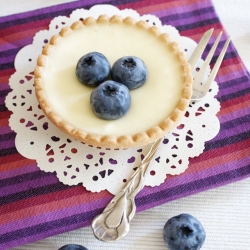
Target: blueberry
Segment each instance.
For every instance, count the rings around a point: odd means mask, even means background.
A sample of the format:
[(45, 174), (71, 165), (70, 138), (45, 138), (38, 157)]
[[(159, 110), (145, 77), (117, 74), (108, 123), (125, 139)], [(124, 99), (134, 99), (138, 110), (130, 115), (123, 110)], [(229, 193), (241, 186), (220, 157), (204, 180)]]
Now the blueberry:
[(206, 236), (204, 229), (200, 222), (194, 217), (188, 214), (180, 214), (180, 215), (173, 217), (167, 221), (164, 227), (164, 240), (169, 250), (197, 250), (201, 248), (205, 240)]
[(108, 80), (99, 85), (96, 89), (93, 90), (90, 97), (90, 102), (92, 109), (96, 115), (100, 118), (107, 120), (114, 120), (119, 118), (126, 114), (130, 107), (131, 101), (130, 93), (128, 88), (124, 85), (118, 82), (112, 81), (113, 80)]
[(112, 67), (111, 72), (112, 79), (116, 81), (120, 82), (125, 85), (130, 89), (135, 89), (139, 87), (144, 84), (147, 78), (148, 72), (147, 74), (147, 69), (145, 64), (140, 58), (133, 56), (127, 56), (121, 58), (116, 61)]
[(59, 250), (89, 250), (85, 247), (80, 245), (74, 244), (69, 244), (65, 245), (58, 249)]
[(97, 86), (108, 78), (110, 71), (110, 64), (107, 59), (104, 55), (98, 52), (91, 52), (81, 57), (78, 62), (76, 68), (76, 75), (79, 81), (85, 85), (94, 87)]

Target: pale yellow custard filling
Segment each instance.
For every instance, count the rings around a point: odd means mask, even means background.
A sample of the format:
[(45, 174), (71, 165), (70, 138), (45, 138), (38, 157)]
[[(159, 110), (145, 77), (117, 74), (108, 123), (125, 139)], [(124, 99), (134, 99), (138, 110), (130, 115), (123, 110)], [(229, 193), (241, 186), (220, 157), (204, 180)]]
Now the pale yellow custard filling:
[[(159, 124), (174, 111), (182, 96), (184, 86), (183, 81), (183, 70), (176, 55), (157, 37), (151, 34), (148, 30), (140, 29), (131, 25), (103, 23), (83, 27), (69, 34), (57, 43), (49, 57), (43, 77), (45, 91), (51, 106), (64, 121), (76, 128), (92, 134), (121, 136), (122, 135), (133, 135), (147, 130)], [(146, 82), (142, 87), (130, 91), (131, 95), (131, 107), (126, 115), (118, 120), (108, 121), (96, 117), (91, 108), (90, 103), (90, 95), (93, 89), (84, 85), (77, 80), (75, 73), (76, 65), (81, 56), (94, 51), (99, 52), (106, 56), (112, 66), (115, 61), (124, 56), (136, 56), (142, 59), (146, 64), (148, 71), (148, 78)]]

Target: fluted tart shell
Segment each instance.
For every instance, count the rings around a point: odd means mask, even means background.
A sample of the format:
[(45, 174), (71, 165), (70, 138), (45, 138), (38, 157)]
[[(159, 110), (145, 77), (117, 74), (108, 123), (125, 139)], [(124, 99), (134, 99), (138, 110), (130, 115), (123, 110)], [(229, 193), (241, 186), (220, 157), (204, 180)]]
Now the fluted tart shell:
[[(69, 136), (89, 145), (108, 148), (126, 148), (143, 146), (152, 142), (162, 137), (174, 128), (183, 116), (189, 104), (192, 92), (192, 77), (190, 67), (183, 52), (182, 52), (177, 43), (172, 41), (169, 35), (161, 32), (159, 28), (150, 25), (144, 21), (137, 21), (131, 17), (123, 18), (120, 16), (116, 16), (109, 17), (105, 15), (101, 15), (96, 19), (89, 17), (82, 21), (75, 22), (69, 27), (62, 28), (59, 34), (52, 36), (49, 42), (44, 47), (37, 60), (37, 65), (34, 72), (35, 92), (41, 108), (50, 121)], [(67, 37), (73, 37), (75, 32), (80, 32), (86, 28), (94, 28), (103, 25), (107, 25), (112, 28), (113, 26), (122, 25), (140, 30), (147, 32), (149, 36), (153, 36), (161, 46), (162, 46), (174, 56), (177, 65), (175, 66), (180, 69), (181, 89), (182, 89), (176, 105), (171, 112), (158, 123), (144, 130), (131, 134), (124, 129), (124, 134), (114, 134), (110, 133), (104, 134), (101, 128), (100, 133), (88, 131), (71, 123), (70, 120), (65, 120), (57, 109), (53, 106), (51, 101), (53, 98), (49, 97), (49, 88), (46, 87), (46, 74), (48, 74), (48, 67), (51, 57), (55, 56), (54, 54), (58, 45), (65, 42)], [(74, 44), (69, 44), (69, 50), (74, 50)], [(131, 38), (124, 33), (124, 39), (129, 39)], [(143, 46), (144, 41), (136, 41)], [(157, 112), (157, 107), (154, 107), (154, 112)], [(157, 98), (157, 96), (152, 96), (148, 98)], [(114, 121), (107, 121), (108, 124)], [(79, 58), (84, 55), (79, 54)], [(102, 41), (102, 37), (100, 37), (100, 42)], [(108, 49), (112, 50), (112, 46)], [(72, 74), (76, 73), (72, 70)], [(140, 91), (139, 87), (136, 91)]]

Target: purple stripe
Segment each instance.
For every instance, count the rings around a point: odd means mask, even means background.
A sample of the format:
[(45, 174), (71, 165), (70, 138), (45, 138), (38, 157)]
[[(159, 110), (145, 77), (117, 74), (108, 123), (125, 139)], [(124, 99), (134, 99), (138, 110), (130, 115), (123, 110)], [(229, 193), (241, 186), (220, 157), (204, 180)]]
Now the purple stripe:
[[(81, 213), (66, 217), (60, 220), (51, 221), (41, 224), (36, 225), (8, 233), (2, 234), (0, 238), (0, 244), (2, 244), (2, 247), (11, 247), (27, 242), (34, 241), (43, 237), (47, 237), (55, 234), (60, 233), (78, 228), (85, 226), (89, 223), (90, 219), (92, 218), (102, 210), (99, 209), (97, 210), (93, 210), (86, 213)], [(19, 239), (19, 243), (15, 242)]]
[[(181, 174), (177, 176), (174, 178), (167, 178), (165, 182), (158, 187), (156, 187), (157, 191), (163, 191), (166, 189), (177, 187), (182, 185), (186, 183), (191, 183), (192, 181), (196, 181), (200, 179), (202, 179), (206, 177), (213, 177), (215, 173), (222, 174), (225, 172), (229, 172), (234, 170), (237, 169), (241, 169), (241, 168), (249, 165), (250, 168), (250, 156), (245, 156), (245, 158), (244, 158), (230, 162), (228, 162), (218, 165), (214, 167), (208, 166), (207, 169), (199, 171), (198, 173), (194, 172), (190, 174)], [(147, 189), (149, 190), (145, 189), (145, 194), (144, 192), (144, 188), (141, 192), (143, 193), (142, 196), (149, 195), (147, 194), (151, 195), (151, 193), (155, 192), (155, 190), (151, 190), (151, 188)], [(194, 169), (198, 164), (202, 164), (202, 161), (199, 162), (194, 164), (189, 164), (189, 168), (190, 168), (194, 165)], [(137, 196), (140, 197), (140, 194)]]
[[(212, 59), (211, 64), (211, 65), (215, 64), (222, 49), (228, 37), (227, 35), (223, 34), (221, 40), (218, 44), (217, 48)], [(226, 59), (237, 58), (238, 56), (233, 46), (230, 45), (233, 43), (230, 43), (227, 49), (226, 53), (224, 57), (224, 61)], [(205, 51), (203, 55), (204, 59), (208, 53), (211, 49), (213, 45), (215, 40), (216, 40), (217, 36), (213, 36), (211, 39), (211, 40), (207, 46)]]
[[(222, 77), (220, 76), (216, 78), (220, 84), (219, 86), (221, 91), (222, 90), (229, 88), (234, 87), (236, 88), (238, 85), (243, 83), (244, 85), (250, 81), (250, 79), (244, 74), (240, 74), (240, 72), (236, 72), (231, 74), (235, 74), (234, 78), (230, 78), (229, 76), (231, 75), (224, 77), (223, 75)], [(226, 80), (228, 81), (225, 81)]]
[[(174, 178), (170, 178), (159, 187), (143, 189), (136, 201), (139, 206), (138, 210), (144, 210), (171, 200), (195, 193), (240, 179), (250, 175), (250, 161), (249, 157), (244, 156), (242, 152), (238, 150), (237, 154), (241, 154), (242, 159), (230, 162), (195, 173), (177, 176)], [(70, 208), (60, 210), (49, 213), (44, 212), (44, 214), (28, 218), (24, 220), (20, 220), (17, 228), (14, 222), (8, 224), (8, 230), (19, 229), (12, 232), (2, 231), (0, 228), (0, 232), (5, 233), (0, 239), (2, 243), (2, 248), (8, 248), (33, 241), (59, 233), (78, 228), (87, 225), (96, 214), (100, 213), (102, 209), (107, 203), (110, 198), (106, 198), (95, 203), (77, 205)], [(222, 127), (219, 135), (210, 142), (206, 143), (206, 151), (231, 146), (233, 151), (233, 144), (239, 142), (249, 139), (249, 131), (247, 131), (247, 124), (249, 124), (249, 110), (245, 108), (222, 117), (218, 117), (222, 120)], [(197, 16), (193, 16), (193, 21), (191, 21), (192, 17), (188, 16), (193, 10), (205, 5), (211, 5), (211, 1), (204, 1), (185, 8), (174, 8), (161, 13), (165, 13), (165, 15), (170, 15), (170, 24), (174, 25), (177, 24), (179, 30), (197, 28), (201, 25), (208, 26), (210, 17), (213, 20), (209, 23), (219, 23), (215, 13), (208, 14), (201, 8), (202, 15), (196, 11)], [(11, 21), (22, 23), (27, 23), (33, 20), (43, 19), (55, 17), (60, 13), (65, 16), (71, 13), (73, 9), (87, 6), (90, 0), (86, 0), (57, 6), (0, 19), (3, 25), (9, 26)], [(37, 187), (27, 190), (27, 185), (24, 178), (20, 183), (14, 181), (18, 179), (18, 168), (8, 173), (14, 178), (10, 178), (9, 189), (18, 187), (22, 183), (26, 191), (9, 195), (5, 197), (2, 201), (9, 203), (45, 194), (49, 192), (55, 192), (71, 188), (60, 183), (53, 184), (42, 187)], [(223, 90), (219, 92), (219, 100), (223, 101), (227, 101), (231, 98), (239, 98), (249, 93), (247, 88), (243, 90), (244, 82), (238, 83), (234, 80), (228, 85), (223, 82), (233, 78), (240, 78), (241, 73), (237, 72), (237, 74), (224, 76), (218, 79), (220, 86)], [(35, 180), (27, 167), (26, 172), (20, 168), (23, 174), (31, 177), (26, 181), (33, 185)], [(2, 150), (0, 154), (9, 156), (17, 151), (13, 148)], [(232, 46), (226, 55), (226, 58), (238, 58)], [(48, 182), (45, 176), (44, 179), (37, 179), (41, 184), (44, 180), (43, 186)], [(58, 181), (54, 174), (47, 174), (51, 178)], [(5, 83), (1, 89), (10, 89)], [(11, 52), (7, 51), (6, 57), (12, 56)], [(113, 1), (112, 3), (118, 4), (122, 1)], [(234, 86), (236, 86), (235, 91), (236, 94), (232, 93)], [(163, 21), (167, 21), (167, 17), (163, 16)], [(6, 68), (14, 66), (9, 63)], [(3, 106), (0, 108), (5, 111), (7, 109)], [(4, 63), (11, 59), (5, 58)], [(248, 143), (242, 143), (246, 148)], [(198, 159), (194, 165), (198, 166)], [(76, 198), (72, 193), (72, 199)], [(180, 15), (175, 15), (175, 13), (180, 13)], [(241, 75), (247, 75), (247, 72)], [(6, 51), (10, 46), (5, 48)], [(213, 9), (209, 8), (213, 13)], [(235, 129), (232, 125), (236, 125)], [(32, 209), (36, 209), (35, 205)], [(7, 24), (4, 24), (4, 19)], [(219, 176), (212, 176), (216, 174)], [(91, 3), (97, 3), (97, 1)]]
[(5, 70), (14, 68), (14, 59), (12, 62), (2, 63), (1, 66), (1, 70)]
[(37, 196), (42, 195), (53, 192), (55, 192), (63, 190), (70, 189), (71, 187), (63, 184), (59, 182), (56, 176), (52, 177), (55, 178), (58, 181), (54, 183), (55, 184), (46, 185), (44, 181), (43, 182), (43, 186), (36, 188), (30, 188), (30, 189), (23, 192), (19, 192), (6, 196), (4, 196), (0, 197), (0, 205), (4, 205), (12, 203), (29, 198)]
[(16, 55), (19, 50), (20, 50), (19, 46), (17, 47), (16, 45), (14, 49), (12, 48), (8, 48), (10, 47), (8, 46), (13, 44), (5, 43), (2, 45), (0, 45), (0, 51), (3, 51), (1, 52), (0, 53), (0, 62), (4, 62), (4, 59), (7, 57), (11, 56)]
[(2, 143), (9, 141), (10, 140), (14, 140), (16, 135), (13, 131), (8, 132), (10, 133), (4, 133), (0, 134), (0, 142), (4, 142)]
[[(15, 63), (13, 63), (16, 56), (16, 52), (15, 55), (13, 52), (13, 55), (6, 56), (1, 58), (0, 59), (1, 68), (2, 70), (6, 68), (6, 66), (4, 65), (8, 64), (12, 65), (13, 68), (14, 64)], [(24, 44), (24, 46), (26, 45), (28, 44)]]
[(176, 27), (177, 26), (193, 24), (195, 22), (197, 22), (197, 20), (201, 21), (205, 19), (210, 19), (212, 14), (213, 17), (215, 17), (213, 14), (213, 7), (209, 7), (207, 8), (202, 8), (197, 10), (197, 9), (192, 11), (188, 10), (188, 12), (184, 12), (176, 14), (176, 10), (174, 9), (172, 9), (172, 11), (171, 15), (163, 16), (160, 17), (160, 18), (163, 24), (164, 23), (169, 24), (169, 22), (175, 22)]
[[(43, 176), (42, 171), (38, 171), (38, 174), (41, 174), (38, 177), (36, 172), (26, 173), (25, 175), (26, 179), (23, 175), (21, 176), (16, 176), (13, 178), (10, 179), (12, 179), (12, 183), (8, 185), (2, 186), (0, 192), (0, 197), (4, 196), (6, 200), (8, 197), (12, 197), (12, 194), (21, 193), (25, 193), (30, 194), (30, 191), (44, 187), (44, 183), (49, 186), (53, 184), (54, 184), (58, 183), (58, 179), (56, 178), (52, 175), (47, 176)], [(17, 181), (13, 183), (14, 178), (17, 179)], [(25, 198), (30, 198), (30, 196), (26, 195)], [(29, 177), (27, 179), (26, 175), (27, 176)]]
[[(239, 133), (239, 131), (243, 134), (237, 142), (238, 143), (242, 141), (246, 140), (250, 138), (250, 136), (245, 137), (243, 136), (249, 133), (249, 117), (246, 119), (243, 118), (245, 117), (241, 117), (236, 119), (235, 119), (230, 122), (229, 122), (225, 125), (229, 127), (227, 128), (225, 128), (221, 129), (221, 132), (217, 135), (215, 140), (212, 142), (217, 143), (223, 143), (224, 147), (225, 146), (225, 142), (228, 142), (230, 146), (231, 145), (236, 142), (229, 142), (229, 140), (235, 138)], [(235, 125), (237, 122), (241, 122), (242, 120), (242, 126), (241, 124)], [(212, 149), (209, 144), (208, 146), (209, 148), (207, 149), (211, 150)], [(230, 127), (228, 126), (231, 125), (236, 127)]]
[[(2, 234), (0, 238), (0, 244), (7, 243), (5, 242), (15, 241), (21, 238), (26, 238), (28, 234), (30, 236), (33, 241), (37, 238), (49, 236), (51, 232), (52, 231), (58, 232), (61, 229), (65, 227), (65, 229), (69, 228), (75, 229), (77, 224), (78, 225), (82, 226), (86, 225), (86, 221), (92, 218), (94, 211), (89, 211), (91, 212), (76, 214), (77, 215), (67, 217), (61, 220), (57, 220), (48, 222), (42, 224), (38, 224), (32, 227), (25, 228), (20, 230), (17, 230), (13, 232)], [(15, 245), (8, 245), (8, 247), (13, 246)], [(40, 234), (42, 234), (42, 236), (37, 236)], [(46, 233), (48, 230), (50, 233)], [(69, 227), (69, 225), (73, 226)], [(11, 244), (15, 244), (14, 242)]]
[[(41, 171), (37, 168), (33, 171), (28, 174), (22, 174), (24, 173), (19, 174), (18, 178), (12, 176), (8, 178), (0, 180), (0, 188), (7, 187), (9, 187), (16, 184), (25, 183), (31, 180), (35, 180), (36, 179), (48, 177), (48, 178), (52, 177), (51, 173), (46, 173), (48, 172)], [(19, 191), (23, 191), (21, 190), (19, 189)]]
[[(214, 8), (212, 6), (210, 1), (203, 1), (201, 5), (199, 6), (198, 7), (197, 3), (186, 5), (188, 6), (182, 6), (182, 7), (178, 9), (178, 12), (181, 16), (184, 12), (191, 13), (191, 14), (186, 17), (188, 18), (192, 16), (195, 21), (196, 19), (196, 17), (199, 16), (200, 11), (201, 12), (205, 13), (204, 10), (205, 9), (209, 9), (209, 11), (210, 11), (214, 12)], [(152, 12), (150, 13), (160, 18), (167, 18), (167, 16), (169, 16), (178, 15), (176, 11), (176, 7), (172, 7), (172, 8), (165, 9)], [(210, 10), (210, 7), (211, 8), (213, 9)], [(185, 16), (182, 17), (185, 18)], [(202, 18), (202, 15), (201, 16)]]
[(246, 88), (242, 90), (237, 90), (237, 92), (229, 94), (221, 95), (219, 91), (218, 95), (217, 99), (218, 99), (220, 103), (224, 103), (223, 102), (237, 98), (242, 98), (244, 96), (249, 95), (250, 91), (250, 87)]
[(213, 140), (206, 142), (205, 147), (204, 153), (206, 151), (212, 150), (218, 148), (223, 148), (224, 146), (233, 145), (233, 144), (241, 142), (249, 139), (250, 137), (250, 135), (249, 131), (248, 131), (241, 133), (236, 134), (238, 135), (228, 136), (229, 137), (225, 136), (225, 137), (221, 139), (219, 138), (223, 136), (220, 134), (227, 132), (222, 130), (221, 130), (219, 134)]
[[(218, 18), (216, 17), (210, 19), (199, 21), (200, 22), (195, 22), (191, 24), (177, 25), (175, 25), (175, 26), (180, 32), (190, 30), (199, 28), (204, 26), (205, 27), (209, 25), (213, 25), (218, 23), (218, 24), (220, 23)], [(174, 25), (174, 23), (172, 24)]]
[(37, 165), (35, 164), (29, 164), (31, 165), (26, 165), (13, 169), (8, 169), (5, 171), (1, 172), (0, 177), (0, 184), (2, 179), (3, 180), (9, 178), (17, 178), (18, 174), (19, 176), (21, 172), (22, 176), (24, 174), (30, 174), (28, 173), (37, 171)]
[(3, 112), (8, 111), (7, 106), (6, 108), (5, 104), (0, 104), (0, 112)]
[(7, 95), (8, 95), (10, 91), (9, 87), (11, 87), (7, 84), (0, 84), (1, 87), (8, 87), (8, 89), (3, 89), (1, 90), (0, 88), (0, 103), (3, 104), (5, 103), (5, 99)]
[(0, 127), (1, 129), (1, 134), (4, 134), (13, 133), (13, 132), (9, 126), (2, 126)]
[(230, 113), (229, 113), (222, 115), (219, 116), (220, 123), (223, 123), (231, 121), (233, 117), (237, 117), (235, 118), (241, 117), (247, 115), (249, 115), (250, 111), (249, 112), (249, 108), (248, 106), (246, 107), (241, 107), (241, 109), (239, 109)]
[[(236, 170), (234, 168), (232, 171), (226, 172), (216, 175), (194, 181), (178, 186), (171, 188), (160, 191), (162, 192), (155, 193), (145, 196), (138, 197), (136, 200), (136, 204), (138, 208), (137, 212), (147, 209), (151, 208), (153, 204), (153, 206), (158, 206), (170, 201), (185, 197), (200, 192), (205, 191), (209, 189), (219, 187), (230, 183), (234, 181), (238, 181), (248, 177), (250, 177), (250, 165), (248, 165)], [(149, 201), (145, 205), (145, 200)]]
[[(21, 39), (17, 40), (14, 43), (16, 44), (7, 43), (3, 43), (5, 44), (0, 45), (0, 50), (5, 52), (8, 56), (12, 56), (16, 55), (19, 50), (23, 47), (27, 45), (32, 43), (33, 41), (33, 37), (27, 36), (29, 37), (22, 37)], [(3, 55), (2, 59), (0, 56), (1, 63), (5, 63), (9, 61), (6, 60), (5, 62), (5, 58)]]
[[(5, 104), (5, 100), (7, 95), (9, 91), (5, 91), (3, 92), (7, 94), (6, 95), (2, 97), (0, 97), (0, 107), (1, 105), (0, 110), (4, 110)], [(0, 94), (3, 94), (1, 92), (0, 90)]]
[[(230, 51), (231, 49), (231, 45), (225, 54), (224, 58), (222, 59), (226, 60), (231, 59), (238, 58), (238, 54), (234, 51)], [(218, 58), (219, 54), (221, 50), (217, 50), (219, 51), (216, 51), (215, 55), (212, 59), (211, 61), (211, 65), (214, 65)]]
[[(2, 136), (0, 136), (0, 141), (1, 139), (0, 146), (0, 150), (11, 148), (15, 146), (15, 140), (14, 142), (13, 138), (7, 138), (3, 140)], [(9, 139), (8, 141), (6, 140)]]
[[(46, 221), (45, 218), (48, 220), (48, 219), (53, 222), (54, 221), (63, 220), (65, 216), (66, 217), (73, 216), (80, 213), (81, 214), (85, 214), (89, 212), (93, 208), (99, 207), (100, 203), (102, 204), (104, 202), (99, 200), (98, 201), (90, 202), (87, 204), (82, 204), (68, 207), (70, 201), (65, 201), (65, 206), (68, 208), (63, 208), (59, 210), (60, 212), (57, 210), (36, 215), (35, 220), (33, 216), (14, 221), (0, 226), (0, 232), (4, 232), (4, 236), (7, 233), (12, 232), (14, 227), (16, 232), (23, 229), (27, 229), (27, 224), (30, 228), (37, 225), (41, 225)], [(39, 204), (36, 208), (36, 206), (32, 207), (29, 208), (30, 213), (35, 212), (36, 210), (40, 211)], [(107, 198), (107, 200), (110, 199), (111, 198)], [(1, 234), (0, 237), (1, 239)]]
[(66, 15), (66, 16), (70, 15), (72, 11), (78, 8), (88, 8), (98, 3), (102, 3), (104, 2), (108, 3), (113, 1), (93, 0), (92, 1), (91, 5), (88, 0), (86, 1), (79, 1), (72, 3), (68, 3), (44, 8), (32, 11), (25, 13), (16, 14), (9, 16), (0, 18), (0, 29), (3, 29), (9, 26), (10, 24), (14, 26), (14, 25), (18, 25), (26, 23), (29, 23), (35, 20), (43, 20), (49, 18), (51, 18), (62, 15)]
[[(168, 198), (175, 195), (185, 196), (189, 195), (194, 192), (196, 192), (202, 188), (207, 189), (210, 187), (218, 184), (218, 186), (224, 183), (224, 181), (230, 180), (236, 178), (243, 178), (250, 175), (250, 155), (244, 158), (218, 165), (215, 167), (210, 167), (204, 170), (190, 174), (185, 174), (174, 177), (176, 178), (167, 179), (163, 184), (158, 187), (152, 188), (145, 187), (138, 196), (138, 200), (142, 199), (138, 205), (140, 206), (147, 203), (150, 205), (150, 202), (146, 200), (150, 197), (156, 200), (160, 197)], [(164, 195), (165, 192), (168, 192), (168, 190), (171, 190), (172, 195)], [(184, 193), (177, 191), (185, 187)], [(235, 174), (229, 179), (227, 175), (231, 175), (233, 173)], [(192, 164), (188, 167), (192, 169)], [(209, 183), (209, 180), (213, 180), (213, 182)]]
[[(51, 236), (67, 232), (76, 229), (84, 227), (90, 224), (89, 222), (81, 221), (84, 218), (81, 216), (76, 216), (74, 222), (74, 224), (68, 224), (72, 222), (73, 221), (66, 221), (66, 223), (62, 224), (60, 222), (51, 224), (48, 221), (45, 226), (40, 229), (40, 225), (37, 225), (39, 226), (33, 228), (29, 228), (32, 234), (28, 235), (24, 232), (27, 230), (21, 230), (13, 233), (12, 235), (11, 233), (4, 236), (4, 241), (0, 242), (0, 248), (2, 245), (2, 249), (11, 249), (14, 247), (30, 243), (30, 242), (34, 242), (40, 239), (46, 238)], [(93, 215), (92, 214), (91, 212), (89, 216)], [(100, 212), (102, 211), (100, 210), (96, 210)]]
[[(221, 124), (225, 124), (231, 121), (232, 123), (234, 119), (233, 118), (239, 119), (243, 118), (242, 122), (243, 121), (245, 120), (247, 124), (247, 120), (249, 120), (249, 118), (245, 118), (244, 116), (249, 116), (250, 114), (249, 106), (244, 108), (243, 107), (239, 110), (237, 110), (230, 113), (224, 115), (220, 115), (219, 118)], [(237, 125), (237, 126), (241, 126), (240, 120)], [(232, 129), (235, 127), (228, 127), (228, 129)], [(244, 125), (243, 123), (242, 125)], [(249, 130), (249, 127), (248, 128)], [(236, 132), (237, 134), (237, 131)]]
[(0, 151), (0, 158), (5, 156), (9, 156), (14, 154), (18, 154), (17, 149), (16, 151), (16, 147), (11, 147), (13, 148), (3, 149)]
[[(0, 53), (0, 58), (3, 57), (4, 57), (15, 54), (19, 51), (19, 49), (16, 45), (14, 49), (8, 49), (7, 51), (7, 48), (2, 50), (0, 46), (1, 51), (0, 49), (1, 52)], [(7, 43), (2, 44), (4, 45)]]
[[(207, 177), (208, 173), (199, 173), (199, 178), (197, 178), (197, 173), (188, 176), (186, 175), (181, 175), (173, 179), (167, 179), (167, 181), (160, 186), (155, 188), (157, 190), (152, 190), (152, 188), (145, 187), (136, 200), (137, 205), (139, 206), (138, 211), (141, 211), (145, 209), (151, 208), (153, 203), (153, 206), (157, 206), (169, 201), (184, 197), (198, 192), (204, 191), (211, 188), (218, 187), (227, 183), (234, 181), (240, 180), (250, 175), (250, 159), (247, 157), (246, 162), (247, 165), (239, 166), (237, 161), (238, 170), (231, 164), (231, 169), (227, 172), (218, 173), (218, 176), (214, 176), (215, 172), (217, 174), (216, 170), (212, 169), (211, 171), (211, 176)], [(225, 163), (225, 169), (229, 168)], [(244, 163), (243, 161), (240, 163)], [(147, 201), (147, 203), (144, 202)]]
[[(5, 83), (0, 84), (0, 95), (3, 95), (3, 97), (7, 96), (7, 94), (11, 91), (10, 88), (9, 84), (7, 82)], [(6, 78), (8, 79), (10, 77), (7, 76)]]
[[(228, 130), (226, 131), (228, 137), (232, 135), (230, 134), (228, 134), (230, 131), (231, 130), (233, 130), (234, 134), (237, 133), (239, 133), (236, 128), (239, 127), (241, 127), (241, 132), (244, 132), (244, 128), (245, 129), (249, 130), (249, 126), (248, 125), (246, 129), (244, 125), (245, 124), (249, 124), (250, 122), (250, 110), (249, 108), (245, 110), (247, 112), (244, 112), (244, 109), (241, 110), (237, 112), (234, 112), (237, 114), (237, 118), (235, 115), (235, 118), (223, 123), (221, 123), (221, 130)], [(233, 115), (232, 116), (233, 118)]]
[[(242, 69), (238, 71), (230, 71), (223, 75), (219, 75), (216, 77), (216, 81), (219, 85), (220, 90), (222, 89), (231, 88), (229, 87), (234, 87), (238, 84), (244, 83), (244, 84), (249, 81), (249, 79), (246, 75), (246, 73), (244, 69)], [(228, 67), (230, 68), (230, 66), (225, 66)]]

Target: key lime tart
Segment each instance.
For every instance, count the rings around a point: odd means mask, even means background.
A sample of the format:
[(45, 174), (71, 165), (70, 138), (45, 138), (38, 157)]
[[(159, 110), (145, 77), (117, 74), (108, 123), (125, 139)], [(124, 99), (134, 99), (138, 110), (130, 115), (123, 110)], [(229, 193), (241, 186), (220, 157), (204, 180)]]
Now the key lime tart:
[[(189, 104), (192, 90), (192, 78), (190, 68), (185, 56), (176, 43), (172, 41), (168, 34), (162, 33), (157, 27), (148, 25), (146, 21), (137, 21), (131, 17), (123, 18), (119, 16), (111, 16), (101, 15), (96, 19), (89, 17), (82, 21), (77, 21), (69, 27), (64, 27), (59, 34), (53, 36), (43, 49), (41, 54), (38, 58), (35, 73), (35, 90), (40, 106), (48, 118), (60, 129), (69, 135), (84, 143), (95, 146), (110, 148), (126, 148), (146, 145), (162, 137), (174, 127), (184, 114)], [(120, 93), (124, 94), (123, 87), (119, 87), (119, 91), (112, 91), (112, 85), (102, 86), (108, 82), (114, 82), (112, 77), (117, 74), (112, 72), (112, 66), (117, 67), (117, 62), (123, 62), (126, 58), (127, 68), (135, 67), (137, 60), (130, 62), (134, 58), (138, 58), (147, 70), (145, 80), (141, 86), (124, 91), (129, 95), (130, 103), (123, 115), (115, 119), (104, 119), (97, 116), (93, 110), (91, 99), (96, 88), (102, 87), (107, 92), (109, 97)], [(87, 56), (85, 63), (89, 64), (96, 54), (105, 56), (110, 65), (111, 72), (108, 73), (108, 79), (104, 79), (97, 83), (97, 87), (82, 83), (78, 77), (77, 68), (81, 58), (89, 53), (93, 56)], [(123, 85), (118, 76), (117, 84)], [(116, 105), (110, 101), (111, 108)], [(102, 91), (98, 91), (99, 95), (104, 95)], [(100, 103), (100, 109), (105, 104)]]

